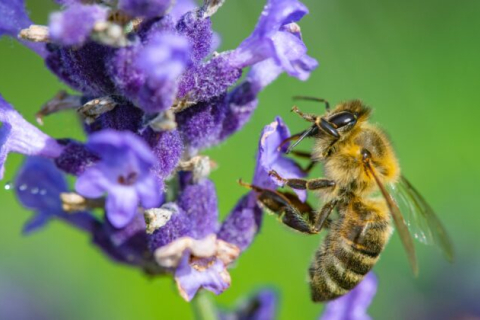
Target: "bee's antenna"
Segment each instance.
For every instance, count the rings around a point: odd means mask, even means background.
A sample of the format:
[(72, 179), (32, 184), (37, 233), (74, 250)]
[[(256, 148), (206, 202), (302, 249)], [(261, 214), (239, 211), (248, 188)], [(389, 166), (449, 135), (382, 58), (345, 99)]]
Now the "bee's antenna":
[(330, 105), (328, 101), (324, 99), (320, 98), (318, 98), (307, 96), (295, 96), (294, 95), (293, 100), (302, 100), (309, 101), (320, 102), (325, 104), (325, 107), (327, 111), (330, 111)]
[(309, 129), (303, 132), (296, 142), (289, 146), (285, 153), (287, 154), (291, 152), (302, 140), (309, 136), (318, 132), (318, 128), (316, 124)]

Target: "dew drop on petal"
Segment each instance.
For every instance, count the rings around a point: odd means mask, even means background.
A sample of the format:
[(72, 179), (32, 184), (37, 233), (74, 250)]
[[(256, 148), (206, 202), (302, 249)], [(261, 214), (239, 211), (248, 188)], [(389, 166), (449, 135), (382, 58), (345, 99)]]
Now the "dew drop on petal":
[(23, 185), (20, 185), (18, 189), (21, 191), (23, 191), (27, 190), (28, 186), (25, 184), (21, 184)]

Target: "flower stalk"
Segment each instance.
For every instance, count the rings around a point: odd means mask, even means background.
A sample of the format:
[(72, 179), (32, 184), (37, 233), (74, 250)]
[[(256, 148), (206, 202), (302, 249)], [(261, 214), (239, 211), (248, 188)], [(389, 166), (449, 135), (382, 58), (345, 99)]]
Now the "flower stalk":
[(218, 320), (216, 308), (210, 293), (202, 290), (197, 293), (196, 297), (192, 301), (192, 307), (195, 319), (198, 320)]

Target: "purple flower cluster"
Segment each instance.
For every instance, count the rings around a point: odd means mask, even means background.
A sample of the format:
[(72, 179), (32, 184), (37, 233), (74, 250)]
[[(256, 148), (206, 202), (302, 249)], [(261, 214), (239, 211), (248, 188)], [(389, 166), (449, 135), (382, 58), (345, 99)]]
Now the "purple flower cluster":
[[(58, 0), (64, 10), (51, 14), (48, 26), (33, 25), (28, 17), (22, 0), (13, 0), (0, 3), (0, 35), (16, 36), (43, 58), (47, 67), (65, 83), (77, 91), (78, 95), (58, 94), (39, 111), (38, 118), (66, 109), (75, 109), (82, 118), (87, 139), (85, 143), (69, 139), (53, 139), (28, 122), (0, 96), (0, 179), (8, 153), (13, 152), (29, 155), (15, 181), (16, 194), (21, 203), (36, 212), (25, 228), (26, 233), (38, 229), (52, 218), (60, 219), (90, 234), (94, 244), (115, 261), (137, 267), (152, 275), (172, 274), (182, 297), (190, 301), (201, 287), (218, 294), (230, 286), (230, 276), (227, 269), (252, 242), (261, 225), (262, 211), (253, 192), (246, 194), (220, 224), (215, 184), (208, 178), (211, 167), (211, 159), (201, 154), (204, 149), (219, 144), (243, 127), (257, 107), (259, 92), (284, 72), (301, 80), (306, 80), (318, 63), (307, 54), (297, 23), (309, 10), (297, 0), (269, 0), (252, 34), (235, 49), (217, 53), (218, 40), (213, 31), (211, 17), (223, 2), (207, 0), (199, 8), (191, 0), (138, 0), (96, 1)], [(278, 183), (267, 175), (272, 168), (286, 177), (298, 177), (303, 174), (292, 161), (284, 157), (278, 146), (290, 133), (280, 118), (264, 128), (260, 138), (257, 165), (253, 180), (260, 187), (275, 188)], [(69, 190), (63, 173), (76, 177), (74, 190)]]

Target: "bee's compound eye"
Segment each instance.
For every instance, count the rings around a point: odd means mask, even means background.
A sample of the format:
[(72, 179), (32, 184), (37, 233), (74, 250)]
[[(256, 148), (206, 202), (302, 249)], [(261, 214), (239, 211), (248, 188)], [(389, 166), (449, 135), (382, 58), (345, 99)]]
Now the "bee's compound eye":
[(335, 114), (327, 120), (337, 128), (343, 127), (348, 125), (352, 125), (356, 123), (357, 119), (357, 117), (353, 113), (346, 111), (342, 111), (342, 112)]

